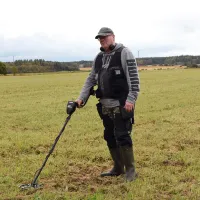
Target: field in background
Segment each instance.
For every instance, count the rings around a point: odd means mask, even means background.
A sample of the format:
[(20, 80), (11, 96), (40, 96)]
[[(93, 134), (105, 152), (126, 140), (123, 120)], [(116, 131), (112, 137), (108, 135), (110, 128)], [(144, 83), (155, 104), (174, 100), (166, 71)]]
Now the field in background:
[[(167, 69), (182, 69), (186, 68), (186, 66), (174, 65), (172, 66), (139, 66), (138, 68), (139, 72), (141, 70), (152, 70)], [(80, 68), (81, 71), (89, 71), (92, 69), (89, 67), (87, 68)]]
[(151, 70), (166, 69), (182, 69), (186, 68), (186, 66), (174, 65), (172, 66), (139, 66), (139, 68), (138, 66), (139, 70)]
[(178, 199), (200, 199), (200, 119), (200, 69), (181, 69), (179, 70), (166, 70), (140, 71), (141, 91), (136, 106), (136, 116), (133, 135), (136, 166), (139, 177), (135, 182), (125, 183), (123, 177), (111, 178), (102, 178), (98, 176), (101, 172), (110, 168), (112, 163), (103, 136), (103, 127), (96, 111), (97, 100), (93, 97), (89, 99), (88, 103), (84, 108), (76, 110), (58, 143), (53, 154), (49, 159), (39, 179), (39, 183), (44, 183), (44, 189), (38, 190), (19, 191), (18, 185), (32, 182), (35, 171), (40, 167), (59, 132), (62, 127), (67, 115), (65, 112), (67, 101), (76, 99), (89, 72), (81, 73), (70, 73), (11, 76), (0, 76), (0, 199), (23, 199), (45, 200), (56, 199), (62, 200), (67, 199), (109, 200), (114, 199), (143, 200)]

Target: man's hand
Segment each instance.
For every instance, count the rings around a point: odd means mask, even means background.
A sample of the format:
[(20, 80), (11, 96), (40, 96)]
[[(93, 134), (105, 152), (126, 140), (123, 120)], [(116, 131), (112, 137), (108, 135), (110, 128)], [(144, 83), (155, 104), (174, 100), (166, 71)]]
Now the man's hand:
[(80, 108), (83, 107), (83, 101), (79, 99), (75, 100), (75, 102), (79, 105), (76, 107)]
[(125, 106), (124, 107), (127, 112), (131, 112), (134, 108), (134, 104), (131, 103), (126, 101)]

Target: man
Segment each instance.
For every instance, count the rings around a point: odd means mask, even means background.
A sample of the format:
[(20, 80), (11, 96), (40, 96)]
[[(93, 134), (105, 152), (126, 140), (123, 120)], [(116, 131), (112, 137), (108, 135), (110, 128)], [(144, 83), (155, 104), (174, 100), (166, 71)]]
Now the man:
[(100, 174), (102, 177), (107, 176), (117, 176), (125, 173), (126, 181), (133, 181), (137, 176), (134, 163), (133, 146), (131, 137), (132, 125), (134, 122), (134, 110), (139, 91), (139, 78), (136, 61), (130, 50), (119, 43), (115, 43), (115, 36), (113, 31), (107, 27), (102, 27), (95, 38), (99, 40), (101, 46), (100, 48), (101, 52), (96, 57), (93, 64), (92, 69), (83, 87), (79, 97), (76, 101), (79, 108), (86, 104), (88, 98), (89, 98), (91, 89), (93, 86), (98, 85), (96, 92), (96, 96), (99, 100), (97, 107), (98, 112), (103, 122), (104, 128), (104, 139), (106, 140), (109, 151), (114, 162), (114, 165), (111, 171)]

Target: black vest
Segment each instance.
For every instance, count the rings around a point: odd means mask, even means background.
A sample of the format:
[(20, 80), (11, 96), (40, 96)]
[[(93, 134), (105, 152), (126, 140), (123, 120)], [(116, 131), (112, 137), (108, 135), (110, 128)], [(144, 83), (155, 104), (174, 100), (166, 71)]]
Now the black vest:
[[(103, 54), (98, 55), (95, 62), (95, 73), (98, 74), (98, 87), (96, 93), (96, 97), (99, 98), (109, 98), (119, 100), (120, 104), (120, 105), (124, 105), (129, 91), (128, 89), (128, 85), (127, 80), (122, 67), (121, 59), (121, 55), (122, 49), (125, 47), (122, 47), (115, 51), (114, 55), (107, 56), (107, 61), (105, 62), (102, 61), (103, 57)], [(104, 65), (107, 65), (105, 69)]]

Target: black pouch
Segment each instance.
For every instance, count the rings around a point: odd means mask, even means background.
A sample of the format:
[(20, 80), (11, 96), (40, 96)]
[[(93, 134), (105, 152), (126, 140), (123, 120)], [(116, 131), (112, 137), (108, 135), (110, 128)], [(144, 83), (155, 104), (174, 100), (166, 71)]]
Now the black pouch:
[(129, 121), (128, 119), (126, 123), (126, 127), (127, 129), (129, 134), (131, 134), (132, 130), (132, 123), (133, 125), (131, 118)]
[(133, 125), (134, 123), (134, 110), (130, 111), (132, 112), (125, 111), (127, 110), (123, 107), (120, 107), (120, 110), (122, 118), (125, 120), (131, 119), (132, 123)]
[(103, 119), (102, 106), (102, 104), (101, 103), (97, 103), (96, 105), (98, 113), (101, 119)]
[(101, 92), (98, 88), (95, 93), (96, 94), (96, 98), (101, 98), (102, 96)]

